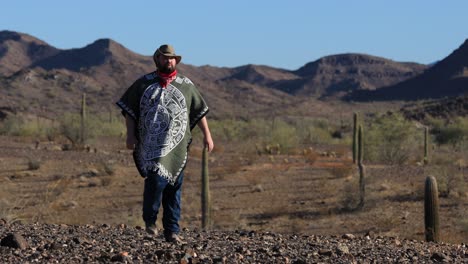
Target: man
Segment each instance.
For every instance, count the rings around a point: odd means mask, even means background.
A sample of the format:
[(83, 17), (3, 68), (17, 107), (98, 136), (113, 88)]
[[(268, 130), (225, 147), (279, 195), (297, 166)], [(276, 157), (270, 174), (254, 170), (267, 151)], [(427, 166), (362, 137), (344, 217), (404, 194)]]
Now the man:
[(130, 86), (117, 103), (125, 117), (127, 132), (126, 144), (128, 149), (132, 149), (135, 164), (141, 176), (145, 178), (143, 200), (143, 218), (148, 233), (157, 235), (156, 220), (161, 202), (163, 206), (163, 216), (162, 220), (165, 240), (169, 242), (180, 243), (179, 228), (181, 193), (181, 189), (187, 157), (188, 148), (191, 141), (191, 130), (198, 124), (204, 136), (204, 143), (210, 153), (214, 146), (206, 117), (208, 107), (196, 87), (191, 80), (177, 72), (176, 66), (181, 60), (181, 56), (176, 55), (174, 48), (170, 45), (162, 45), (154, 52), (153, 59), (156, 65), (156, 71), (147, 74), (137, 80)]

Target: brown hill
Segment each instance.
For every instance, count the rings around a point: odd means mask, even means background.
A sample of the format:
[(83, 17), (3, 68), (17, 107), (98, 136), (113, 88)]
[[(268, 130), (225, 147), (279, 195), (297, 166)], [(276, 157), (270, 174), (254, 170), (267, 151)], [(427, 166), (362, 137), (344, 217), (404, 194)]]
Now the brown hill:
[[(25, 34), (3, 31), (0, 35), (2, 51), (0, 55), (0, 84), (4, 87), (0, 101), (0, 108), (20, 112), (27, 111), (50, 117), (59, 115), (63, 112), (78, 110), (81, 93), (87, 93), (90, 110), (94, 112), (115, 110), (114, 103), (127, 87), (138, 77), (153, 70), (154, 66), (151, 57), (134, 53), (115, 41), (108, 39), (101, 39), (84, 47), (66, 50), (58, 50), (41, 41)], [(401, 63), (374, 56), (359, 54), (342, 54), (325, 57), (310, 63), (295, 71), (257, 65), (247, 65), (235, 68), (204, 66), (198, 67), (181, 63), (178, 68), (180, 72), (190, 77), (207, 99), (212, 109), (211, 115), (217, 117), (227, 116), (240, 117), (256, 115), (265, 116), (271, 115), (271, 109), (278, 109), (281, 105), (281, 111), (293, 114), (309, 114), (318, 110), (327, 108), (326, 103), (316, 100), (324, 98), (340, 98), (355, 90), (373, 90), (400, 82), (423, 72), (427, 66), (413, 63)]]
[(427, 67), (426, 65), (411, 63), (402, 63), (375, 56), (360, 54), (340, 54), (325, 57), (310, 63), (299, 69), (295, 73), (303, 78), (301, 83), (288, 86), (284, 86), (289, 90), (297, 89), (293, 93), (300, 95), (318, 95), (322, 97), (346, 95), (348, 93), (357, 90), (375, 90), (381, 87), (398, 83), (423, 72)]
[(290, 71), (263, 66), (248, 65), (236, 68), (233, 74), (225, 79), (238, 79), (286, 92), (293, 95), (308, 96), (317, 98), (334, 97), (340, 97), (354, 90), (374, 90), (384, 86), (397, 83), (422, 73), (427, 67), (426, 65), (411, 63), (401, 63), (378, 57), (360, 54), (342, 54), (336, 55), (328, 56), (307, 64), (296, 71)]
[[(55, 117), (69, 111), (77, 111), (82, 93), (87, 93), (87, 102), (90, 110), (96, 112), (108, 111), (112, 109), (116, 110), (114, 103), (129, 85), (138, 77), (155, 69), (151, 56), (143, 56), (132, 52), (113, 40), (107, 39), (100, 39), (85, 47), (67, 50), (59, 50), (50, 56), (28, 61), (23, 68), (10, 75), (0, 77), (0, 84), (4, 87), (0, 101), (0, 108), (12, 112), (28, 112), (47, 117)], [(260, 112), (274, 105), (289, 103), (294, 100), (292, 96), (251, 83), (237, 80), (221, 80), (234, 73), (234, 69), (213, 67), (207, 66), (197, 67), (180, 63), (179, 71), (188, 76), (196, 83), (209, 102), (212, 110), (211, 116), (246, 116), (253, 112)], [(7, 50), (1, 57), (5, 59), (14, 55), (10, 54), (11, 50)], [(22, 34), (16, 33), (20, 36), (15, 39), (22, 40)]]
[(8, 76), (24, 68), (29, 66), (37, 61), (55, 54), (59, 52), (59, 50), (36, 38), (29, 35), (10, 31), (0, 31), (0, 75)]
[(468, 38), (461, 46), (444, 59), (440, 61), (420, 75), (414, 77), (403, 82), (397, 84), (384, 87), (376, 91), (358, 92), (353, 94), (349, 98), (355, 100), (413, 100), (435, 98), (440, 98), (448, 96), (458, 96), (468, 93)]

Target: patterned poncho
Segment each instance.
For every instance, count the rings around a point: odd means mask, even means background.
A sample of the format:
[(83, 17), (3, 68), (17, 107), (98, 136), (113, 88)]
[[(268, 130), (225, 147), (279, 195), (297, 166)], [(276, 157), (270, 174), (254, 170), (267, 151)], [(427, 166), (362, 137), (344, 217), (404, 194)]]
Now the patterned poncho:
[(146, 178), (149, 172), (154, 172), (163, 177), (173, 184), (186, 165), (188, 148), (191, 141), (191, 131), (197, 123), (208, 111), (208, 107), (194, 84), (188, 78), (178, 74), (174, 80), (164, 88), (160, 85), (157, 73), (153, 72), (142, 77), (130, 86), (116, 104), (122, 109), (122, 113), (131, 116), (136, 122), (138, 143), (133, 153), (136, 166), (141, 176)]

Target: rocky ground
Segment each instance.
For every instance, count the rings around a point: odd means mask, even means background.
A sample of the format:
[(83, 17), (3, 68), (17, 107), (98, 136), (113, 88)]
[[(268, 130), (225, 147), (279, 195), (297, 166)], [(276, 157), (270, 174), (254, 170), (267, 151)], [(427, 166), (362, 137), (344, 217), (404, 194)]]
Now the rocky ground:
[(161, 236), (149, 236), (140, 226), (132, 227), (121, 225), (112, 226), (105, 224), (76, 226), (72, 225), (7, 223), (2, 221), (0, 227), (1, 246), (0, 251), (0, 263), (106, 263), (111, 262), (134, 263), (440, 263), (468, 263), (468, 247), (464, 244), (427, 243), (422, 241), (393, 238), (373, 235), (372, 233), (362, 236), (347, 234), (340, 236), (326, 236), (291, 234), (249, 231), (205, 231), (184, 229), (181, 233), (186, 244), (178, 245), (165, 242)]

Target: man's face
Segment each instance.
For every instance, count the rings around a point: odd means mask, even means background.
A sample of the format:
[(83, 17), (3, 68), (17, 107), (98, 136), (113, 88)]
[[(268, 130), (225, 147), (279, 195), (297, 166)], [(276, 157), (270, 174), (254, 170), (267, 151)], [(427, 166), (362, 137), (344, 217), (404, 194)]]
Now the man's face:
[(156, 65), (158, 69), (160, 72), (168, 74), (173, 72), (176, 68), (176, 66), (177, 62), (175, 57), (170, 57), (159, 54), (157, 57), (156, 61)]

